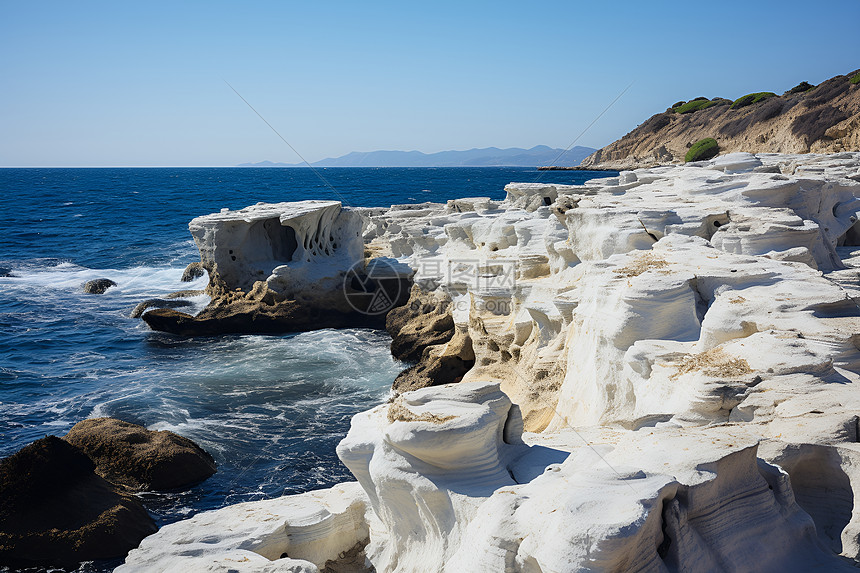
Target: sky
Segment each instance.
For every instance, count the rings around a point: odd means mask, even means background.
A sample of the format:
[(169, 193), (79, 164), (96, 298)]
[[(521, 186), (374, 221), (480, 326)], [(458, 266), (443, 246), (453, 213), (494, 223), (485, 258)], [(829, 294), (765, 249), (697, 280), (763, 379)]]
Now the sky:
[(850, 30), (860, 19), (859, 0), (752, 2), (541, 1), (451, 2), (117, 2), (0, 0), (0, 166), (216, 166), (261, 161), (300, 162), (300, 158), (226, 85), (228, 81), (307, 161), (378, 149), (437, 151), (480, 147), (585, 146), (601, 148), (676, 102), (700, 96), (735, 98), (758, 90), (782, 93), (804, 80), (814, 83), (860, 68), (860, 36)]

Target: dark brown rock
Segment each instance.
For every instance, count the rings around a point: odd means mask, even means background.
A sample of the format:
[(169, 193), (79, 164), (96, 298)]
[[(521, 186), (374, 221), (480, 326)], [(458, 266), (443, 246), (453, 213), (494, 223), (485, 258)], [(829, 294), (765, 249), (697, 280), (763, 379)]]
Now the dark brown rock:
[(109, 288), (116, 285), (115, 281), (105, 278), (99, 278), (101, 279), (96, 279), (86, 282), (83, 287), (84, 292), (90, 294), (102, 294)]
[(180, 291), (176, 291), (163, 296), (163, 298), (168, 299), (187, 298), (194, 297), (205, 294), (205, 290), (182, 290)]
[(42, 565), (69, 566), (83, 561), (121, 557), (137, 546), (143, 538), (157, 530), (156, 525), (135, 497), (121, 491), (94, 472), (93, 462), (82, 452), (70, 444), (54, 436), (48, 436), (22, 448), (19, 452), (0, 461), (0, 564), (15, 567)]
[(140, 317), (153, 330), (186, 336), (207, 336), (231, 333), (267, 333), (272, 334), (315, 330), (325, 328), (381, 328), (385, 317), (373, 316), (316, 307), (310, 307), (299, 304), (294, 301), (285, 301), (270, 306), (231, 304), (207, 308), (195, 317), (175, 310), (158, 308), (145, 313)]
[(397, 394), (426, 387), (460, 382), (464, 375), (475, 365), (475, 356), (470, 338), (463, 333), (459, 333), (446, 345), (444, 354), (440, 346), (426, 348), (418, 363), (400, 373), (393, 383), (392, 388)]
[(139, 318), (143, 315), (145, 311), (151, 308), (183, 308), (193, 306), (190, 301), (179, 299), (164, 299), (156, 298), (154, 299), (149, 299), (140, 303), (131, 311), (130, 316), (132, 318)]
[(192, 441), (169, 431), (151, 431), (142, 426), (110, 418), (96, 418), (82, 421), (75, 425), (64, 439), (85, 453), (94, 461), (97, 474), (112, 482), (136, 490), (167, 490), (189, 486), (204, 480), (216, 472), (214, 458)]
[[(356, 310), (347, 299), (342, 290), (332, 292), (328, 298), (310, 296), (307, 300), (289, 298), (269, 290), (265, 282), (259, 280), (250, 291), (234, 290), (228, 292), (217, 279), (217, 273), (211, 273), (207, 294), (213, 297), (208, 306), (195, 316), (169, 309), (157, 309), (146, 312), (141, 317), (151, 329), (187, 336), (205, 336), (229, 333), (265, 333), (270, 334), (307, 331), (325, 328), (382, 328), (385, 323), (385, 314), (370, 314)], [(400, 298), (393, 302), (395, 306), (405, 304), (408, 292), (407, 288), (400, 288)], [(403, 279), (403, 284), (408, 284), (408, 279)]]
[(453, 336), (455, 331), (450, 300), (442, 299), (423, 293), (418, 285), (413, 285), (408, 303), (403, 306), (393, 309), (386, 316), (386, 329), (392, 337), (391, 352), (396, 359), (406, 361), (418, 361), (427, 347), (448, 342)]
[(184, 271), (180, 281), (184, 282), (190, 282), (198, 278), (203, 276), (207, 271), (202, 262), (193, 262), (188, 265)]

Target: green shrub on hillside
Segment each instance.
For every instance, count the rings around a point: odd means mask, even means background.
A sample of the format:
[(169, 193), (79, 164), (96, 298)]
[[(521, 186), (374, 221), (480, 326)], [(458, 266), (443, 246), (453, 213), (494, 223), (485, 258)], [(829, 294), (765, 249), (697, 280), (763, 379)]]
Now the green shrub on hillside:
[(736, 109), (762, 101), (777, 95), (771, 92), (759, 92), (746, 95), (739, 98), (733, 102), (731, 109)]
[(676, 113), (682, 114), (691, 113), (716, 105), (716, 102), (711, 102), (706, 99), (701, 100), (697, 99), (671, 109)]
[(817, 87), (805, 81), (804, 81), (799, 84), (793, 88), (786, 92), (786, 94), (790, 94), (803, 93)]
[(732, 100), (728, 100), (718, 97), (708, 101), (705, 97), (700, 97), (685, 103), (671, 107), (671, 110), (676, 113), (683, 114), (691, 113), (719, 105), (731, 104)]
[(705, 138), (692, 145), (685, 156), (685, 162), (706, 160), (716, 156), (719, 152), (719, 147), (717, 141), (712, 138)]
[(860, 73), (858, 73), (851, 78), (850, 81), (851, 84), (856, 84), (860, 83)]

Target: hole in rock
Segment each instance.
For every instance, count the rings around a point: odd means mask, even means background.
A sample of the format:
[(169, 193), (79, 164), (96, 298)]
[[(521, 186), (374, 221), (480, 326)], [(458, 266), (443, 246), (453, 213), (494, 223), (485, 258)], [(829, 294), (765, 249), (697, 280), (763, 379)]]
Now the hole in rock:
[(543, 197), (543, 204), (546, 206), (550, 206), (552, 203), (552, 199), (549, 197)]
[(837, 247), (848, 246), (860, 246), (860, 221), (857, 221), (842, 235), (837, 240)]
[(272, 258), (279, 261), (291, 261), (294, 254), (298, 246), (295, 230), (291, 227), (287, 226), (282, 226), (278, 219), (269, 219), (262, 224), (267, 238), (272, 250)]

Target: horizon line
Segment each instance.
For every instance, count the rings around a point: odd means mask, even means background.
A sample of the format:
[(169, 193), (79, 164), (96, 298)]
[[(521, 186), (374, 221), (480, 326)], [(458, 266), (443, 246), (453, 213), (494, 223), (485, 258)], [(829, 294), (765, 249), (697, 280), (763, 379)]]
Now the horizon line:
[[(56, 165), (10, 166), (0, 166), (0, 169), (86, 169), (139, 168), (145, 169), (152, 168), (164, 169), (169, 168), (236, 168), (240, 169), (257, 168), (270, 169), (274, 168), (293, 169), (310, 169), (309, 165), (301, 164), (243, 165), (238, 165), (76, 165), (72, 166)], [(411, 165), (387, 165), (347, 166), (337, 165), (335, 166), (314, 166), (313, 169), (357, 169), (370, 168), (374, 169), (385, 168), (488, 168), (510, 167), (529, 168), (549, 167), (549, 165), (538, 165), (532, 166), (512, 165)]]

